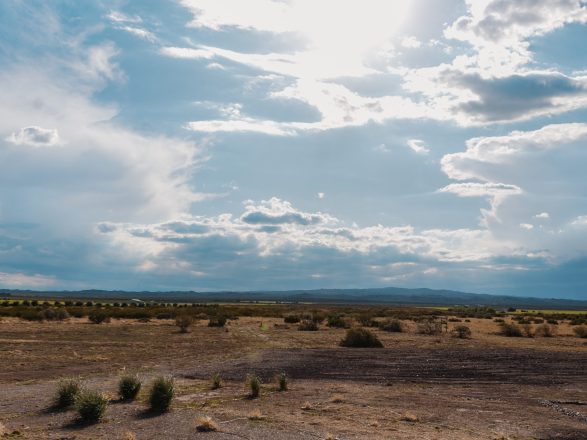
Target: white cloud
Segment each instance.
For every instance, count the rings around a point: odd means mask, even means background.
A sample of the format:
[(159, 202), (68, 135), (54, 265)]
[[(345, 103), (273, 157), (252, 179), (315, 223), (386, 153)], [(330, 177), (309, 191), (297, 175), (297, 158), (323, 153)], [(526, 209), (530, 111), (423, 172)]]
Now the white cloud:
[(142, 39), (146, 40), (150, 42), (156, 42), (158, 39), (152, 32), (142, 28), (130, 26), (120, 26), (116, 29), (122, 30), (135, 36)]
[(522, 189), (516, 186), (498, 183), (482, 183), (469, 182), (465, 183), (457, 183), (451, 184), (439, 190), (439, 192), (444, 192), (453, 193), (461, 197), (501, 197), (522, 194)]
[(415, 37), (413, 36), (407, 36), (409, 37), (404, 37), (401, 42), (401, 44), (403, 47), (412, 49), (421, 47), (422, 43)]
[(424, 141), (417, 139), (412, 139), (408, 140), (408, 145), (412, 150), (418, 154), (426, 155), (430, 152), (429, 148), (427, 148), (424, 142)]
[(59, 144), (60, 141), (58, 131), (55, 129), (47, 129), (36, 126), (27, 126), (11, 134), (7, 139), (10, 142), (16, 145), (24, 145), (36, 147), (51, 147)]
[(541, 212), (543, 213), (536, 214), (534, 217), (534, 218), (544, 220), (550, 219), (550, 214), (547, 212)]
[(527, 230), (531, 230), (534, 229), (534, 225), (527, 223), (521, 223), (520, 226), (520, 228)]
[(137, 16), (138, 15), (130, 16), (125, 14), (119, 11), (114, 11), (113, 9), (106, 17), (111, 21), (117, 23), (141, 23), (142, 21), (141, 17)]
[(55, 278), (36, 274), (31, 275), (22, 273), (12, 273), (0, 272), (0, 282), (2, 286), (10, 288), (23, 289), (43, 289), (54, 285), (56, 282)]
[(455, 21), (445, 32), (446, 37), (471, 43), (478, 50), (474, 60), (483, 69), (497, 73), (508, 74), (531, 60), (528, 41), (531, 37), (543, 35), (570, 23), (587, 23), (587, 9), (582, 1), (576, 0), (526, 0), (514, 2), (503, 0), (466, 0), (468, 13)]

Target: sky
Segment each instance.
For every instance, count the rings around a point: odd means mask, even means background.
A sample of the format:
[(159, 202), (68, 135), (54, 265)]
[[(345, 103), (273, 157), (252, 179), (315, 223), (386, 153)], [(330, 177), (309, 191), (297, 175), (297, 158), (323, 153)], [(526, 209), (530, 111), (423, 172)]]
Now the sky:
[(0, 3), (0, 287), (25, 289), (232, 290), (397, 287), (427, 287), (483, 293), (587, 299), (587, 2), (568, 0), (100, 0), (92, 2), (4, 0)]

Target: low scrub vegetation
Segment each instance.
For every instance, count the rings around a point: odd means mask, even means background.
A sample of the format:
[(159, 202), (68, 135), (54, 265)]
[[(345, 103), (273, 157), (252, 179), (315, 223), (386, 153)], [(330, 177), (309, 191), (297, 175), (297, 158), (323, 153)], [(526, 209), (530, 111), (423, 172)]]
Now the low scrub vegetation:
[(417, 323), (417, 333), (425, 335), (438, 335), (442, 333), (442, 325), (440, 322), (431, 320), (425, 320)]
[(278, 389), (280, 392), (287, 391), (288, 387), (288, 379), (286, 373), (282, 371), (278, 376), (277, 378), (278, 384)]
[(120, 399), (124, 401), (130, 401), (134, 400), (137, 396), (141, 388), (141, 381), (138, 375), (127, 375), (120, 378), (118, 388)]
[(92, 323), (97, 324), (106, 323), (110, 322), (111, 319), (109, 315), (103, 311), (99, 310), (95, 311), (94, 311), (89, 314), (88, 318)]
[(261, 386), (262, 383), (260, 378), (257, 375), (253, 374), (249, 374), (247, 377), (246, 381), (246, 385), (248, 389), (250, 398), (257, 398), (260, 396)]
[(580, 338), (587, 338), (587, 326), (578, 326), (573, 329), (573, 330), (576, 336)]
[(164, 412), (169, 410), (173, 399), (175, 395), (175, 383), (172, 377), (161, 376), (154, 380), (149, 393), (149, 405), (152, 412)]
[(83, 386), (80, 380), (76, 378), (71, 378), (67, 379), (63, 379), (58, 382), (57, 387), (56, 393), (54, 401), (54, 407), (61, 409), (66, 409), (73, 406), (75, 403), (77, 398), (83, 389)]
[(340, 346), (347, 347), (363, 348), (376, 347), (376, 348), (383, 347), (383, 345), (380, 341), (375, 334), (368, 330), (363, 328), (348, 329), (344, 339), (340, 342)]
[(452, 336), (461, 339), (470, 339), (472, 335), (472, 333), (469, 327), (465, 325), (457, 325), (452, 331)]
[(535, 331), (535, 335), (541, 337), (553, 337), (556, 335), (557, 331), (557, 327), (553, 325), (545, 323), (546, 324), (541, 324), (536, 327)]
[(220, 373), (215, 373), (212, 378), (212, 389), (218, 389), (222, 387), (222, 381)]
[(284, 318), (284, 322), (287, 323), (292, 324), (299, 323), (301, 319), (299, 315), (286, 315)]
[(500, 334), (507, 337), (521, 337), (523, 336), (522, 331), (520, 327), (514, 323), (507, 323), (505, 322), (500, 325)]
[(76, 399), (76, 407), (81, 421), (85, 423), (96, 423), (103, 419), (104, 415), (105, 415), (108, 403), (108, 399), (101, 393), (93, 390), (83, 390)]
[(317, 323), (311, 320), (303, 320), (299, 323), (298, 327), (298, 331), (318, 331), (319, 328)]
[(381, 323), (380, 325), (380, 329), (384, 331), (390, 332), (394, 332), (398, 333), (403, 331), (403, 327), (400, 320), (396, 319), (390, 319), (392, 320), (387, 320)]
[(179, 328), (181, 333), (188, 333), (190, 328), (193, 324), (194, 320), (191, 316), (187, 315), (181, 315), (176, 317), (175, 321), (175, 325)]
[(227, 318), (223, 316), (215, 316), (217, 317), (212, 317), (210, 318), (208, 323), (208, 327), (224, 327), (227, 321)]

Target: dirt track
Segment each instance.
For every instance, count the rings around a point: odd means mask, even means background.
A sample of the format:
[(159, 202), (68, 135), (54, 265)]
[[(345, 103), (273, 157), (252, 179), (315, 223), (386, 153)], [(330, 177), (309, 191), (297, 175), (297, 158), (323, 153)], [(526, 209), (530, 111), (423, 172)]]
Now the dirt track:
[[(373, 383), (406, 382), (465, 384), (470, 383), (492, 383), (533, 385), (586, 384), (587, 353), (566, 353), (527, 349), (489, 348), (462, 348), (446, 347), (435, 349), (414, 348), (352, 349), (344, 348), (322, 349), (284, 349), (264, 350), (254, 360), (244, 359), (226, 362), (219, 367), (223, 377), (239, 380), (252, 370), (265, 379), (269, 379), (278, 371), (286, 371), (290, 377), (297, 379), (338, 380)], [(211, 370), (186, 373), (187, 378), (205, 378), (210, 376)]]

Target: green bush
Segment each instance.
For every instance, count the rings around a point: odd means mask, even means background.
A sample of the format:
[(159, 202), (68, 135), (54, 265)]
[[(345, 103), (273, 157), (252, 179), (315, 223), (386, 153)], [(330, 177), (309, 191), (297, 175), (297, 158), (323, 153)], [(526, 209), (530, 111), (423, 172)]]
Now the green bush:
[(175, 395), (175, 385), (173, 377), (162, 377), (157, 378), (153, 383), (149, 395), (149, 401), (150, 409), (155, 412), (164, 412), (168, 410)]
[(470, 339), (472, 333), (469, 327), (464, 325), (457, 325), (452, 331), (453, 336), (457, 338), (464, 339)]
[(500, 325), (501, 329), (500, 330), (500, 334), (507, 337), (522, 337), (522, 331), (519, 326), (513, 323), (505, 323), (505, 322)]
[(251, 374), (247, 376), (246, 384), (249, 391), (249, 397), (251, 398), (255, 398), (259, 397), (261, 388), (261, 380), (258, 376), (254, 374)]
[(375, 334), (368, 330), (363, 328), (356, 328), (352, 329), (348, 329), (344, 339), (340, 342), (340, 346), (347, 347), (383, 347), (383, 345), (380, 341)]
[(83, 388), (80, 380), (75, 378), (69, 379), (62, 379), (58, 382), (54, 404), (55, 407), (61, 409), (65, 409), (70, 407), (74, 405), (78, 396), (81, 392)]
[(283, 370), (278, 376), (278, 381), (279, 391), (284, 392), (282, 391), (287, 391), (288, 387), (288, 379), (286, 374)]
[(298, 327), (298, 331), (318, 331), (319, 328), (317, 323), (311, 320), (303, 320), (299, 323)]
[(327, 317), (327, 325), (328, 327), (339, 328), (349, 328), (350, 326), (350, 322), (341, 315), (339, 314), (332, 314)]
[(86, 423), (94, 423), (103, 419), (108, 405), (108, 399), (103, 394), (96, 391), (88, 390), (83, 390), (78, 396), (76, 400), (76, 408), (81, 420)]
[(222, 387), (222, 381), (220, 373), (218, 373), (218, 372), (214, 374), (212, 378), (212, 389), (218, 389)]
[(138, 375), (127, 375), (120, 378), (118, 387), (121, 400), (128, 401), (134, 400), (137, 396), (141, 388), (141, 381)]
[(392, 319), (384, 322), (380, 324), (380, 329), (389, 332), (402, 332), (403, 330), (402, 324), (401, 324), (400, 320), (396, 319)]
[(98, 310), (97, 311), (93, 311), (89, 314), (88, 318), (92, 323), (97, 324), (105, 323), (110, 322), (110, 316), (108, 316), (105, 312)]

